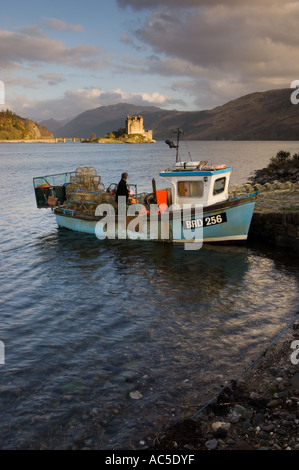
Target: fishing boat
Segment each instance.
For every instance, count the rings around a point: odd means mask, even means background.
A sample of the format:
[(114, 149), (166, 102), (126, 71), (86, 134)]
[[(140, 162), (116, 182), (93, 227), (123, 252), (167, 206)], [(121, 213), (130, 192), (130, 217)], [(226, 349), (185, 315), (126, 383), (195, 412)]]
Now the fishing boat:
[(128, 201), (122, 196), (115, 202), (116, 183), (112, 183), (106, 189), (94, 167), (81, 167), (71, 172), (33, 178), (37, 208), (52, 208), (55, 215), (58, 226), (80, 232), (93, 234), (100, 239), (127, 239), (161, 241), (184, 245), (186, 249), (199, 249), (203, 243), (234, 244), (242, 244), (246, 241), (253, 213), (257, 192), (242, 197), (229, 197), (229, 187), (232, 169), (224, 164), (213, 165), (205, 161), (181, 161), (179, 154), (179, 145), (181, 129), (176, 129), (177, 139), (176, 144), (168, 140), (166, 142), (170, 148), (176, 149), (176, 159), (173, 167), (160, 172), (159, 175), (166, 184), (165, 190), (156, 189), (156, 180), (152, 179), (152, 187), (149, 193), (138, 194), (138, 185), (129, 185), (130, 197)]

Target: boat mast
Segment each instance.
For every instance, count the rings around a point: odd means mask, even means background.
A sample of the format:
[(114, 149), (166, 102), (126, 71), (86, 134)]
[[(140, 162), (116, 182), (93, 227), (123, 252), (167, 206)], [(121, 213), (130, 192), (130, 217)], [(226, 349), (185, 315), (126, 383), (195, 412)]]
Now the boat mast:
[(181, 128), (178, 128), (174, 133), (178, 134), (177, 135), (177, 139), (176, 152), (176, 163), (178, 163), (179, 159), (179, 142), (180, 136), (183, 132)]
[(184, 133), (183, 132), (181, 128), (179, 128), (173, 133), (177, 134), (177, 145), (175, 145), (173, 141), (167, 140), (165, 142), (171, 149), (174, 148), (176, 149), (176, 164), (179, 160), (179, 143), (180, 135)]

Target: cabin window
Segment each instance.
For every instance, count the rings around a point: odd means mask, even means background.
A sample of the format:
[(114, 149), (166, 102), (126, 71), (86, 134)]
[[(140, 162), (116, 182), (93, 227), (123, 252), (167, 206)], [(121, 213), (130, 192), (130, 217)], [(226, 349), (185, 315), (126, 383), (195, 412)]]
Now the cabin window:
[(203, 192), (204, 186), (203, 181), (182, 181), (178, 183), (178, 195), (181, 197), (201, 197), (203, 196)]
[(223, 192), (225, 188), (225, 186), (226, 178), (224, 177), (217, 179), (214, 184), (213, 195), (217, 195)]

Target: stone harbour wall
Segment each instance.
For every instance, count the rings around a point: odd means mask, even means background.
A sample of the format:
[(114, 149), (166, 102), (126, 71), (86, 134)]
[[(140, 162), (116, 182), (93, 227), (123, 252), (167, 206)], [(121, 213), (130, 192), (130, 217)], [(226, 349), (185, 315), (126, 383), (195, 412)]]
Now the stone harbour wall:
[(248, 239), (265, 242), (271, 245), (287, 249), (295, 253), (299, 254), (299, 211), (293, 213), (291, 212), (270, 212), (266, 213), (255, 211), (253, 216), (249, 233)]
[(281, 183), (279, 182), (252, 185), (248, 184), (240, 186), (235, 186), (230, 188), (231, 195), (240, 196), (259, 191), (248, 236), (248, 240), (265, 242), (271, 245), (286, 249), (294, 253), (299, 254), (299, 182), (294, 183), (288, 182)]

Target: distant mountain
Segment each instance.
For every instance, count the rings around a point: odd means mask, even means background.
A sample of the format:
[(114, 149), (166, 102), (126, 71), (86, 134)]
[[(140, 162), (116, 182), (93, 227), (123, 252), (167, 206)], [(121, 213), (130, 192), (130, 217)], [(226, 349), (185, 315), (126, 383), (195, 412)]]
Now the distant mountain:
[(42, 126), (31, 120), (27, 118), (23, 118), (17, 115), (13, 111), (8, 110), (0, 112), (0, 140), (18, 140), (22, 139), (26, 140), (45, 139), (49, 139), (53, 138), (53, 134), (44, 126)]
[(91, 110), (86, 111), (80, 114), (65, 125), (54, 131), (55, 137), (74, 137), (89, 138), (93, 132), (98, 137), (104, 137), (106, 133), (109, 133), (120, 128), (124, 128), (127, 114), (132, 115), (136, 115), (141, 114), (145, 119), (145, 127), (150, 128), (147, 124), (148, 119), (147, 118), (148, 113), (157, 113), (159, 108), (148, 106), (137, 106), (130, 104), (121, 103), (116, 105), (104, 106)]
[(106, 132), (111, 132), (125, 126), (126, 115), (136, 115), (141, 114), (144, 118), (144, 128), (153, 130), (153, 138), (156, 140), (168, 138), (177, 127), (184, 129), (185, 138), (191, 140), (299, 140), (299, 107), (291, 103), (290, 99), (292, 90), (288, 88), (248, 94), (211, 110), (188, 112), (173, 110), (169, 111), (157, 107), (145, 106), (137, 106), (125, 103), (109, 106), (105, 106), (84, 112), (53, 132), (56, 137), (78, 137), (89, 138), (93, 132), (99, 137), (104, 137)]
[(70, 119), (58, 120), (53, 119), (50, 119), (39, 122), (38, 124), (47, 128), (54, 134), (56, 130), (60, 128), (70, 121)]
[(288, 88), (250, 94), (234, 100), (206, 112), (202, 115), (194, 116), (194, 121), (191, 125), (190, 130), (191, 138), (197, 137), (208, 140), (222, 139), (229, 140), (299, 140), (299, 107), (291, 103), (290, 99), (292, 90)]

